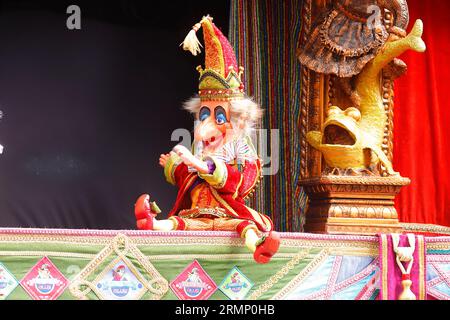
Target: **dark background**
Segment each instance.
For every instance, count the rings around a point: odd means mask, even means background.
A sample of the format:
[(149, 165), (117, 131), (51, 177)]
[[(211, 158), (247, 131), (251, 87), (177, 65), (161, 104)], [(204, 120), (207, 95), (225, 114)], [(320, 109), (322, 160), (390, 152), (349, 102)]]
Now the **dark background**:
[[(229, 1), (31, 1), (0, 1), (0, 110), (4, 113), (0, 123), (0, 143), (6, 148), (0, 158), (0, 227), (40, 227), (122, 229), (135, 228), (133, 205), (140, 193), (149, 193), (166, 215), (175, 199), (177, 189), (167, 183), (158, 164), (159, 155), (170, 150), (177, 143), (171, 141), (171, 132), (177, 128), (193, 129), (192, 117), (181, 109), (181, 103), (196, 92), (198, 75), (194, 68), (203, 62), (203, 55), (196, 57), (178, 47), (190, 29), (205, 14), (213, 15), (215, 23), (227, 34), (228, 30)], [(71, 3), (81, 7), (81, 30), (68, 30), (66, 9)]]

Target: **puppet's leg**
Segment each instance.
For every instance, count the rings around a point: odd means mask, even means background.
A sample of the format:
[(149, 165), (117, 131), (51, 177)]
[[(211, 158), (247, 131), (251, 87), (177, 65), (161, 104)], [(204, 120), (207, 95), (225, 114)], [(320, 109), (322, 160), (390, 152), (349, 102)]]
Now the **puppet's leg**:
[(137, 227), (140, 230), (153, 230), (153, 224), (154, 218), (157, 214), (157, 212), (153, 212), (151, 207), (150, 198), (149, 194), (142, 194), (137, 200), (135, 204), (135, 208), (134, 209)]
[(150, 196), (147, 194), (143, 194), (137, 199), (135, 206), (135, 214), (137, 226), (138, 230), (150, 230), (167, 231), (171, 231), (176, 229), (176, 222), (170, 219), (166, 220), (155, 220), (156, 215), (161, 212), (155, 202), (150, 202)]
[(175, 225), (173, 221), (169, 219), (167, 220), (157, 220), (153, 217), (149, 217), (149, 218), (137, 220), (137, 226), (139, 230), (148, 230), (167, 231), (171, 231), (176, 230)]
[(259, 263), (268, 263), (273, 256), (278, 251), (280, 244), (280, 237), (278, 233), (272, 230), (268, 235), (262, 237), (257, 244), (257, 247), (254, 253), (254, 259)]
[(249, 251), (255, 252), (256, 250), (256, 245), (259, 240), (261, 237), (259, 236), (257, 231), (253, 229), (248, 229), (243, 236), (244, 239), (245, 237), (245, 242), (246, 246), (251, 250)]
[(254, 260), (258, 263), (268, 263), (272, 257), (278, 250), (280, 243), (280, 238), (278, 234), (273, 231), (263, 235), (258, 229), (258, 228), (254, 222), (250, 220), (222, 218), (214, 219), (214, 230), (233, 231), (237, 231), (245, 240), (245, 244), (253, 254)]
[(163, 220), (159, 220), (153, 219), (153, 230), (162, 231), (171, 231), (176, 230), (174, 221), (171, 219)]
[(173, 230), (178, 230), (201, 231), (212, 231), (213, 229), (214, 219), (208, 218), (199, 217), (197, 218), (182, 218), (178, 216), (174, 216), (169, 218), (169, 220), (173, 222), (174, 228)]
[(245, 234), (246, 244), (254, 253), (254, 260), (259, 263), (263, 264), (269, 262), (274, 254), (278, 251), (280, 243), (280, 238), (277, 232), (272, 231), (268, 235), (264, 235), (260, 238), (258, 235), (253, 229), (249, 229)]
[(154, 218), (149, 218), (137, 220), (138, 229), (143, 230), (171, 231), (177, 230), (204, 231), (213, 230), (212, 223), (212, 219), (204, 219), (200, 218), (192, 219), (185, 219), (175, 216), (165, 220), (158, 220)]

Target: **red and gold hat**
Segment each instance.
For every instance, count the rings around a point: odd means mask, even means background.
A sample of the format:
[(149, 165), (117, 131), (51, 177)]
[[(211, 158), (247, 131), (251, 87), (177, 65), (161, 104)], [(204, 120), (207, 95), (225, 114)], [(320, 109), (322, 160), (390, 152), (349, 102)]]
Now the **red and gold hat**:
[(244, 85), (241, 78), (243, 71), (243, 67), (238, 68), (235, 53), (227, 38), (222, 33), (214, 24), (211, 16), (206, 16), (198, 23), (194, 25), (182, 44), (184, 50), (190, 51), (195, 57), (200, 51), (201, 45), (196, 36), (196, 32), (203, 26), (203, 30), (205, 49), (205, 69), (198, 65), (197, 69), (200, 73), (199, 84), (199, 95), (201, 100), (218, 100), (223, 101), (240, 99), (244, 98)]

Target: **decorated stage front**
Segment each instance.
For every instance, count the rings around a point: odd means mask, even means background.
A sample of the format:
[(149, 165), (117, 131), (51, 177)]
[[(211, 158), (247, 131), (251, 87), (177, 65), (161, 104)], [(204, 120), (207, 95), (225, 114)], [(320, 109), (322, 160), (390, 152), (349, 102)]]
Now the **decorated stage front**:
[[(392, 299), (400, 284), (395, 275), (395, 266), (389, 260), (389, 239), (388, 235), (372, 236), (343, 236), (294, 233), (282, 233), (282, 243), (279, 253), (266, 265), (256, 264), (244, 244), (243, 240), (233, 233), (223, 232), (163, 232), (38, 229), (0, 229), (0, 299), (245, 299)], [(450, 237), (430, 237), (416, 236), (416, 250), (412, 276), (413, 280), (412, 291), (416, 293), (417, 299), (450, 299)]]

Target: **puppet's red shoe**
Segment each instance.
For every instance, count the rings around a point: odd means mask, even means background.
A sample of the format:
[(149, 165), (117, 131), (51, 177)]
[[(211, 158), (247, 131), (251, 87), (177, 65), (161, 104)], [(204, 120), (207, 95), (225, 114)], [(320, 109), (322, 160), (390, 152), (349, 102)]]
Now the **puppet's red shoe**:
[(137, 228), (140, 230), (153, 230), (153, 220), (156, 215), (161, 212), (155, 202), (150, 202), (150, 196), (147, 194), (143, 194), (137, 199), (135, 206), (135, 215), (137, 223)]
[(153, 217), (151, 217), (149, 218), (137, 220), (136, 224), (138, 229), (141, 230), (153, 230)]
[(264, 264), (269, 262), (274, 254), (278, 251), (280, 244), (280, 235), (276, 232), (270, 232), (269, 235), (262, 238), (260, 243), (258, 244), (254, 253), (254, 259), (257, 263)]
[(136, 220), (139, 220), (147, 218), (150, 213), (151, 215), (150, 200), (150, 196), (147, 194), (142, 194), (137, 200), (135, 204), (135, 210), (134, 208)]

